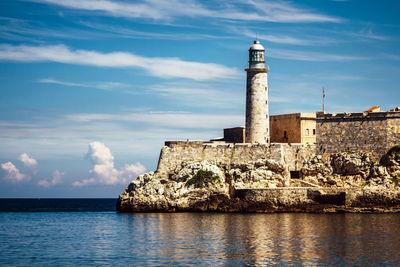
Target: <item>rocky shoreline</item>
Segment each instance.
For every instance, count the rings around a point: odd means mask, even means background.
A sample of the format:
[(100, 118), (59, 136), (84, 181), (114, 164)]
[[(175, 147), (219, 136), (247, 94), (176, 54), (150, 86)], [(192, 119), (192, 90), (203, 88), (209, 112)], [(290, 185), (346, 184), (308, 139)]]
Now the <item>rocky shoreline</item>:
[[(297, 161), (298, 171), (289, 171), (289, 165), (284, 156), (280, 161), (270, 155), (258, 156), (241, 161), (225, 160), (184, 160), (168, 165), (170, 169), (163, 169), (161, 165), (167, 160), (161, 157), (157, 171), (143, 174), (129, 184), (124, 193), (119, 196), (117, 207), (118, 212), (149, 212), (153, 211), (164, 212), (196, 211), (221, 212), (400, 212), (400, 147), (394, 147), (378, 162), (373, 162), (367, 153), (349, 152), (309, 156), (304, 156), (301, 160)], [(175, 147), (164, 147), (164, 153), (169, 152)]]

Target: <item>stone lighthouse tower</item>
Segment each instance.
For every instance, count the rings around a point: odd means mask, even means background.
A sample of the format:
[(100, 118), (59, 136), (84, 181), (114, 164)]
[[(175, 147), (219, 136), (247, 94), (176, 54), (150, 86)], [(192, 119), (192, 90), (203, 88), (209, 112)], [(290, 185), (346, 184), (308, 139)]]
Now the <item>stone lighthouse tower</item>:
[(254, 143), (269, 144), (269, 128), (268, 105), (268, 96), (267, 73), (270, 68), (265, 66), (265, 49), (257, 39), (250, 47), (249, 52), (249, 67), (245, 70), (247, 73), (246, 96), (246, 122), (245, 139), (246, 143)]

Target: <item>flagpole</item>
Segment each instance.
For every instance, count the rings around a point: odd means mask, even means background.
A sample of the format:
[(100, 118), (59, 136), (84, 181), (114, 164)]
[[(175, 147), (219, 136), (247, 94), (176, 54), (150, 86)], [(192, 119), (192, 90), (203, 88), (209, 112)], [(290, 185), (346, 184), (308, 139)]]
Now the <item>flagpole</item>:
[(323, 101), (322, 110), (324, 114), (325, 112), (324, 102), (325, 100), (325, 91), (323, 86)]

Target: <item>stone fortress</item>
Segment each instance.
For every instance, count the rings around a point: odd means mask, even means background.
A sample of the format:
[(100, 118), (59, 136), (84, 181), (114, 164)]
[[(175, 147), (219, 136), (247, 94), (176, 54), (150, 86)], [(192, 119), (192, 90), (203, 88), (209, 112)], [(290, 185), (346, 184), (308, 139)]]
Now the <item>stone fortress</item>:
[(247, 73), (246, 92), (246, 126), (224, 129), (224, 137), (207, 141), (167, 141), (161, 151), (157, 170), (140, 176), (130, 183), (123, 194), (119, 198), (117, 209), (122, 212), (143, 211), (199, 211), (250, 212), (303, 211), (324, 212), (347, 211), (354, 212), (377, 211), (400, 211), (400, 158), (400, 108), (382, 112), (376, 107), (361, 113), (328, 114), (324, 112), (310, 113), (300, 113), (269, 116), (267, 74), (270, 68), (265, 65), (265, 50), (257, 39), (249, 50), (249, 66), (245, 69)]

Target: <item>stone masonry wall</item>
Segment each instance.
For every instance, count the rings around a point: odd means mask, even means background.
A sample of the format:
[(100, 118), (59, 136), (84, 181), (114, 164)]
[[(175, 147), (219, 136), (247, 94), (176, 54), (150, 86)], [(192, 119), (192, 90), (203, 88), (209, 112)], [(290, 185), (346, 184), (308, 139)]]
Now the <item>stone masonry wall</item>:
[(211, 161), (220, 166), (227, 166), (234, 164), (257, 162), (259, 159), (268, 157), (270, 159), (283, 163), (288, 167), (288, 171), (297, 170), (302, 166), (305, 161), (315, 155), (315, 146), (310, 144), (306, 145), (302, 144), (273, 144), (269, 145), (261, 144), (229, 144), (211, 143), (200, 141), (170, 141), (163, 147), (161, 151), (157, 169), (157, 173), (169, 173), (184, 162), (195, 161)]
[(388, 134), (387, 139), (387, 150), (396, 145), (400, 145), (400, 117), (398, 118), (393, 118), (388, 120), (387, 125)]
[(377, 160), (393, 146), (400, 143), (400, 112), (377, 112), (375, 113), (325, 114), (317, 113), (317, 144), (316, 148), (317, 154), (342, 152), (343, 151), (354, 151), (371, 153), (373, 159)]

